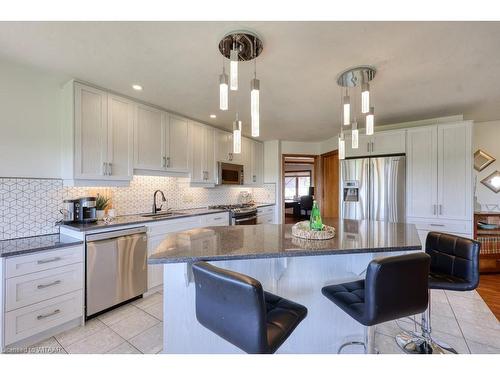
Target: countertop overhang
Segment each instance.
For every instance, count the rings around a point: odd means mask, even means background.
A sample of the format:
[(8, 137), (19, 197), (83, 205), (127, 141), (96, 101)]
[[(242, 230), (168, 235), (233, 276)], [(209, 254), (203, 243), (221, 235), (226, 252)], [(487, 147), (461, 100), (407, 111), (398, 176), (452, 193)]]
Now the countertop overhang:
[(292, 224), (272, 224), (229, 226), (219, 226), (200, 228), (166, 235), (164, 239), (149, 258), (148, 263), (153, 264), (186, 263), (200, 261), (236, 260), (247, 259), (293, 257), (385, 252), (417, 251), (422, 249), (416, 228), (414, 224), (392, 223), (377, 221), (330, 219), (326, 218), (323, 223), (336, 227), (336, 236), (329, 240), (305, 240), (293, 237), (291, 233)]

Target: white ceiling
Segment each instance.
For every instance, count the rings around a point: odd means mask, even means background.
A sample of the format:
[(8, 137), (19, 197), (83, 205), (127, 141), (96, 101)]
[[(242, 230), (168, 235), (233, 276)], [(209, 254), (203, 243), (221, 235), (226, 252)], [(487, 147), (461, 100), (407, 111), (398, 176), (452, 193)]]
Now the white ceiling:
[[(318, 141), (337, 135), (339, 128), (339, 91), (335, 76), (346, 67), (362, 64), (374, 65), (378, 72), (372, 86), (377, 123), (389, 123), (464, 113), (466, 118), (478, 121), (500, 119), (500, 22), (189, 22), (0, 22), (0, 56), (49, 70), (64, 77), (74, 77), (157, 105), (219, 127), (230, 129), (237, 108), (244, 123), (244, 133), (249, 135), (249, 82), (252, 77), (253, 63), (242, 63), (240, 70), (240, 90), (230, 95), (230, 111), (218, 111), (218, 76), (221, 70), (222, 59), (217, 47), (220, 38), (227, 32), (238, 29), (249, 29), (257, 32), (264, 40), (264, 50), (257, 62), (258, 77), (261, 81), (261, 139), (278, 139), (298, 141)], [(145, 88), (141, 93), (131, 90), (131, 83), (140, 83)], [(213, 120), (208, 117), (214, 112), (218, 117)]]

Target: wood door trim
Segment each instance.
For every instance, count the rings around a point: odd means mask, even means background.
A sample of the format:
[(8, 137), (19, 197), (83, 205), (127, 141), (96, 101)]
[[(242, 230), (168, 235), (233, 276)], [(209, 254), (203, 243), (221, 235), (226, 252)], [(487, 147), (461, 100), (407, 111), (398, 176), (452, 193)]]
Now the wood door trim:
[[(321, 187), (320, 202), (321, 212), (324, 217), (325, 215), (325, 211), (324, 213), (325, 205), (325, 159), (334, 156), (338, 156), (338, 150), (334, 150), (320, 155), (319, 156), (321, 167), (321, 169), (317, 171), (316, 175), (321, 179)], [(338, 180), (340, 180), (340, 169), (338, 172)], [(336, 207), (339, 215), (340, 206)], [(339, 202), (339, 197), (337, 197), (337, 202)], [(337, 193), (340, 194), (340, 189)]]

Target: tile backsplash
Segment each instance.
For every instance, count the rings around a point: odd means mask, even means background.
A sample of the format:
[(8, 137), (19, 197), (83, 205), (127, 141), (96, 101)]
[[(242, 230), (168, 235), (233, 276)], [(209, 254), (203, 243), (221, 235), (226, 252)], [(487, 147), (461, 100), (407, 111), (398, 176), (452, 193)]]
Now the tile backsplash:
[(128, 187), (99, 188), (63, 187), (62, 180), (54, 179), (22, 179), (0, 178), (0, 240), (54, 233), (58, 231), (55, 223), (62, 218), (60, 211), (63, 199), (91, 195), (101, 194), (111, 198), (112, 205), (116, 210), (118, 215), (126, 215), (147, 212), (151, 210), (153, 193), (157, 189), (162, 190), (165, 194), (167, 201), (164, 207), (170, 207), (176, 209), (204, 207), (209, 205), (238, 203), (238, 199), (240, 191), (249, 191), (257, 202), (275, 203), (275, 184), (265, 184), (261, 187), (234, 187), (220, 186), (213, 188), (200, 188), (190, 187), (188, 178), (145, 176), (135, 176)]

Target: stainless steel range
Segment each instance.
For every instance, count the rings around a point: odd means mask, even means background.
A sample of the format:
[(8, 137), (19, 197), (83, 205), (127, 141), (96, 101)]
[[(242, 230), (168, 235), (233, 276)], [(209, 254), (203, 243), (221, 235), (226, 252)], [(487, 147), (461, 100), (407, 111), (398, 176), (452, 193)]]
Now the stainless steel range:
[(221, 205), (209, 206), (210, 209), (223, 209), (229, 211), (230, 221), (229, 219), (230, 225), (257, 225), (257, 209), (255, 205), (251, 204), (235, 204), (233, 205)]

